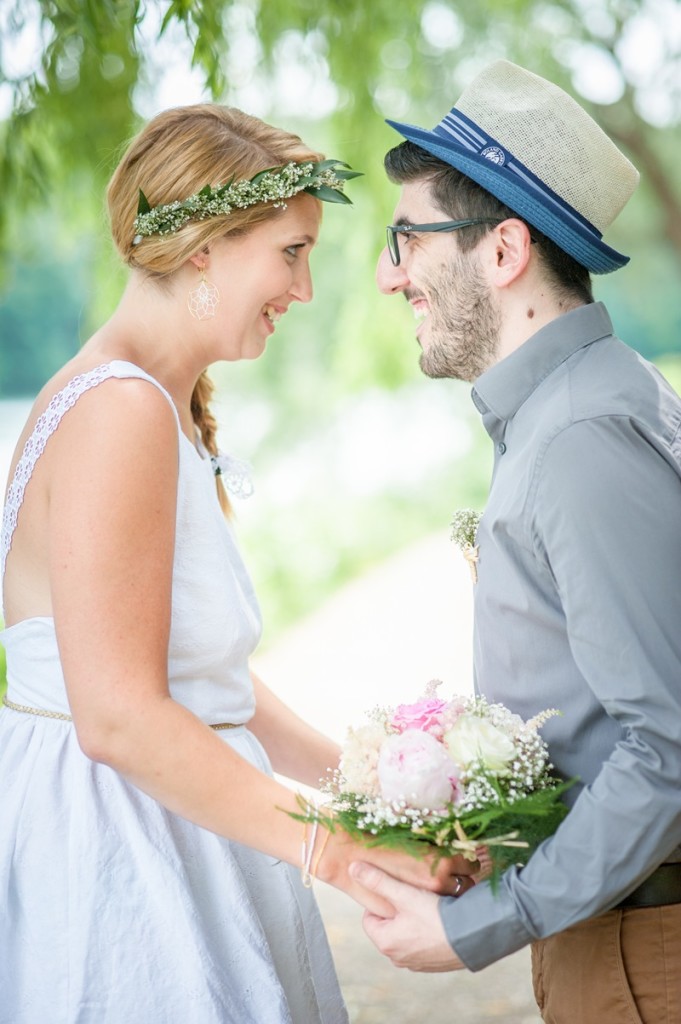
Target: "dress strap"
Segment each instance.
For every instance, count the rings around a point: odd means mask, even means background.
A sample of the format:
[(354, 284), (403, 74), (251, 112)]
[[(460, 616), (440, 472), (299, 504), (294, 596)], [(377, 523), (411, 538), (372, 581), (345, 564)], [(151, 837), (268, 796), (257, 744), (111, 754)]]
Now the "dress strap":
[(17, 464), (12, 481), (8, 491), (3, 514), (0, 536), (0, 580), (4, 577), (5, 564), (11, 545), (26, 487), (30, 479), (37, 461), (44, 449), (49, 438), (57, 428), (63, 416), (76, 402), (81, 395), (112, 375), (110, 364), (103, 364), (88, 372), (78, 375), (68, 382), (64, 388), (54, 395), (44, 412), (38, 417), (32, 432), (25, 444), (22, 454)]
[(162, 385), (137, 365), (121, 360), (114, 360), (72, 378), (50, 401), (46, 409), (37, 420), (16, 467), (3, 512), (0, 534), (0, 584), (4, 577), (5, 566), (18, 520), (18, 514), (24, 499), (24, 493), (38, 459), (43, 452), (49, 438), (57, 428), (63, 416), (84, 393), (107, 379), (114, 377), (124, 379), (133, 377), (146, 380), (158, 388), (164, 395), (172, 408), (179, 431), (180, 423), (177, 410), (170, 395)]

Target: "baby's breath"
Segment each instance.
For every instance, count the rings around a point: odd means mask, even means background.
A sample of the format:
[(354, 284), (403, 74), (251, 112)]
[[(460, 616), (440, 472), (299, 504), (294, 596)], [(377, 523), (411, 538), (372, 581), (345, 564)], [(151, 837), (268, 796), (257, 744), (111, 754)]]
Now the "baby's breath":
[[(452, 760), (453, 798), (447, 806), (434, 808), (417, 806), (406, 796), (394, 801), (382, 797), (378, 757), (383, 743), (401, 731), (394, 723), (395, 707), (375, 706), (367, 715), (370, 724), (349, 731), (341, 759), (341, 770), (336, 770), (324, 785), (329, 816), (323, 819), (329, 828), (339, 827), (371, 844), (403, 849), (419, 855), (435, 850), (439, 855), (461, 853), (473, 861), (480, 846), (488, 847), (494, 868), (493, 881), (498, 879), (500, 871), (511, 863), (524, 863), (538, 843), (551, 834), (567, 812), (559, 797), (570, 784), (554, 778), (546, 744), (537, 729), (558, 712), (553, 709), (542, 711), (527, 722), (500, 703), (490, 703), (484, 697), (454, 696), (437, 712), (441, 717), (439, 728), (431, 732), (443, 746)], [(492, 731), (492, 743), (497, 729), (505, 738), (501, 746), (511, 752), (505, 759), (485, 761), (484, 751), (462, 764), (456, 762), (448, 745), (448, 733), (462, 720), (484, 720)], [(434, 700), (438, 683), (433, 680), (426, 692), (426, 699)], [(301, 820), (312, 820), (320, 814), (317, 808), (299, 816)]]
[(462, 509), (455, 512), (451, 521), (451, 539), (462, 551), (468, 547), (474, 547), (476, 542), (476, 535), (482, 514), (471, 509)]
[(341, 162), (331, 159), (315, 163), (311, 162), (299, 163), (291, 162), (283, 166), (262, 171), (250, 180), (229, 181), (214, 188), (208, 185), (186, 199), (151, 207), (144, 193), (140, 189), (138, 211), (134, 224), (135, 234), (133, 245), (139, 244), (144, 237), (174, 233), (190, 221), (202, 220), (219, 215), (228, 215), (235, 209), (243, 209), (261, 203), (272, 203), (274, 207), (286, 207), (285, 200), (305, 191), (321, 200), (348, 204), (352, 202), (344, 193), (345, 182), (360, 175)]

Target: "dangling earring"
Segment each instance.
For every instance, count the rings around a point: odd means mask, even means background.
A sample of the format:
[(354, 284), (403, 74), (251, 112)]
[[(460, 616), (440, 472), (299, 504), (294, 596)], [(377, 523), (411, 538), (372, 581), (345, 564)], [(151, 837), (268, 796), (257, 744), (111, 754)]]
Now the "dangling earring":
[(205, 278), (205, 268), (199, 268), (201, 276), (200, 284), (188, 292), (188, 307), (192, 316), (198, 320), (206, 320), (214, 317), (220, 298), (218, 288)]

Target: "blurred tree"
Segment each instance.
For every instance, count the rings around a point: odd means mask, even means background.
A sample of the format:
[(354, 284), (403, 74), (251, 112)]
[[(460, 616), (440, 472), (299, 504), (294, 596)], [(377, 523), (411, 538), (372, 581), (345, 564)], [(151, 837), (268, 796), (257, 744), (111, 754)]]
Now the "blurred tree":
[[(0, 187), (3, 195), (0, 214), (58, 194), (60, 206), (67, 204), (66, 191), (73, 195), (73, 180), (96, 175), (96, 195), (113, 162), (112, 141), (126, 138), (135, 122), (134, 91), (149, 75), (148, 21), (158, 25), (157, 37), (180, 25), (191, 42), (193, 59), (213, 97), (233, 97), (254, 74), (275, 83), (282, 67), (299, 66), (311, 83), (302, 114), (315, 105), (315, 85), (328, 78), (338, 97), (331, 116), (335, 138), (352, 140), (357, 163), (375, 163), (378, 128), (366, 131), (378, 112), (415, 120), (446, 108), (478, 67), (500, 56), (528, 65), (579, 94), (594, 107), (601, 123), (630, 153), (643, 172), (657, 212), (649, 231), (664, 236), (681, 261), (681, 195), (675, 168), (679, 142), (671, 146), (668, 129), (681, 121), (681, 11), (677, 0), (447, 0), (328, 0), (146, 0), (1, 0), (2, 46), (0, 53), (0, 86), (12, 112), (1, 127)], [(22, 66), (16, 55), (32, 40), (34, 60)], [(84, 205), (92, 188), (84, 182), (76, 198)]]
[[(290, 620), (363, 565), (446, 521), (456, 506), (483, 507), (490, 453), (464, 384), (420, 380), (407, 307), (374, 293), (372, 271), (396, 192), (382, 173), (380, 155), (399, 140), (382, 117), (433, 125), (480, 67), (501, 56), (524, 64), (576, 93), (643, 171), (643, 186), (607, 237), (613, 246), (637, 253), (630, 267), (596, 282), (625, 338), (650, 357), (680, 347), (681, 319), (677, 259), (681, 259), (681, 187), (678, 182), (680, 99), (681, 8), (677, 0), (373, 0), (38, 0), (0, 0), (0, 271), (5, 294), (0, 310), (0, 388), (3, 394), (33, 393), (113, 306), (123, 280), (117, 258), (102, 254), (102, 192), (122, 144), (142, 119), (168, 103), (158, 86), (164, 76), (184, 81), (189, 61), (209, 94), (277, 122), (367, 172), (352, 191), (354, 209), (328, 211), (313, 262), (318, 301), (284, 319), (262, 361), (217, 366), (222, 444), (257, 462), (259, 499), (240, 524), (271, 625)], [(375, 425), (377, 384), (390, 412), (382, 429)]]
[(60, 237), (60, 220), (46, 211), (40, 219), (27, 217), (23, 227), (23, 240), (32, 250), (30, 258), (26, 258), (14, 246), (6, 273), (6, 289), (0, 305), (0, 397), (33, 397), (63, 363), (77, 353), (80, 322), (83, 316), (89, 269), (92, 264), (91, 237), (88, 233), (74, 232), (72, 236)]
[(0, 79), (6, 99), (11, 98), (11, 114), (0, 128), (0, 186), (4, 198), (0, 208), (0, 231), (5, 227), (9, 213), (23, 211), (36, 202), (76, 214), (81, 206), (91, 213), (92, 178), (108, 174), (112, 160), (112, 148), (129, 134), (132, 120), (131, 91), (143, 69), (133, 44), (138, 23), (138, 4), (124, 0), (105, 0), (101, 3), (61, 0), (33, 3), (20, 0), (3, 0), (0, 7), (3, 22), (0, 55)]

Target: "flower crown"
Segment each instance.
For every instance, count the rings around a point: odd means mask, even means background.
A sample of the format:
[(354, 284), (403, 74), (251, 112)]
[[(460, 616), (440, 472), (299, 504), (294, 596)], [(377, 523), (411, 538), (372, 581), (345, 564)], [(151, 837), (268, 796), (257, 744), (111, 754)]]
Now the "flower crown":
[(178, 200), (152, 208), (140, 188), (138, 210), (134, 223), (135, 235), (132, 245), (137, 245), (146, 237), (158, 234), (168, 234), (176, 232), (191, 220), (203, 220), (214, 216), (230, 214), (233, 208), (242, 209), (261, 203), (272, 202), (275, 207), (286, 207), (285, 200), (303, 191), (322, 201), (351, 204), (351, 200), (343, 192), (345, 181), (362, 175), (338, 160), (330, 159), (315, 163), (311, 162), (301, 163), (291, 162), (283, 166), (261, 171), (249, 180), (234, 181), (234, 177), (227, 182), (214, 188), (208, 184), (195, 194), (182, 201)]

